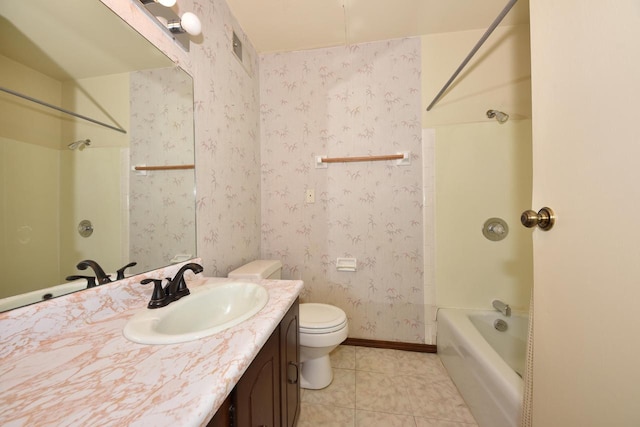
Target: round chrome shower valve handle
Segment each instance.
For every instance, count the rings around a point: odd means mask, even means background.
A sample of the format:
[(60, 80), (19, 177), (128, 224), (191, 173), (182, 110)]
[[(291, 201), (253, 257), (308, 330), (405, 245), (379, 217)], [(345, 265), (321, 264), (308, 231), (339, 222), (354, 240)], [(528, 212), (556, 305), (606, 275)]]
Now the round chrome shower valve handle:
[(83, 220), (79, 223), (78, 228), (78, 230), (79, 234), (83, 237), (90, 237), (94, 230), (92, 224), (89, 220)]
[(544, 207), (537, 212), (530, 210), (524, 211), (521, 215), (521, 222), (525, 227), (530, 228), (537, 226), (543, 230), (548, 231), (554, 226), (556, 217), (552, 209), (548, 207)]

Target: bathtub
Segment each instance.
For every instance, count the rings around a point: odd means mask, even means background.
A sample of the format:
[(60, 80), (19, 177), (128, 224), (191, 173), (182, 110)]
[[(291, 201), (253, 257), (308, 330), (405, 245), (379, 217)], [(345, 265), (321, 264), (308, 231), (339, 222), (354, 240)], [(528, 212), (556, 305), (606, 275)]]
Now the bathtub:
[[(521, 411), (523, 394), (523, 376), (526, 356), (526, 341), (528, 326), (528, 317), (517, 314), (507, 317), (496, 311), (449, 309), (439, 309), (437, 317), (437, 351), (443, 363), (477, 421), (480, 427), (514, 427), (518, 425)], [(500, 332), (493, 325), (499, 318), (509, 325), (506, 331)]]
[(62, 284), (21, 294), (0, 299), (0, 312), (9, 310), (38, 302), (43, 300), (57, 297), (80, 290), (85, 289), (87, 285), (87, 281), (83, 279), (69, 282)]

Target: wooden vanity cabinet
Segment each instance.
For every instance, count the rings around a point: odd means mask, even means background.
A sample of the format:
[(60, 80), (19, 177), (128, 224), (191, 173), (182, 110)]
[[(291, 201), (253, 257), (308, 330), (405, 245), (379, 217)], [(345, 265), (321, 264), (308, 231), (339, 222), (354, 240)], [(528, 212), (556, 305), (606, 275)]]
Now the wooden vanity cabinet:
[(281, 399), (281, 427), (294, 427), (297, 423), (300, 411), (300, 400), (301, 395), (299, 379), (300, 371), (299, 354), (300, 350), (299, 335), (299, 305), (297, 299), (294, 304), (282, 320), (280, 324), (280, 349)]
[(298, 330), (299, 304), (297, 299), (241, 378), (235, 387), (209, 423), (207, 427), (294, 427), (297, 422), (300, 410), (299, 361), (299, 334)]

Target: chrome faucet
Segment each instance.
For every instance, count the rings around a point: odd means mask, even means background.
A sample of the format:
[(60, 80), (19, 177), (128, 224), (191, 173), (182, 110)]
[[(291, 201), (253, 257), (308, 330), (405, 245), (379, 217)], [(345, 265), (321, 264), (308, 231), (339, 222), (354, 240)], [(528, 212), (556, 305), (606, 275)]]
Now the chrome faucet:
[(194, 263), (189, 263), (182, 266), (173, 279), (167, 279), (168, 283), (162, 288), (162, 279), (145, 279), (140, 282), (142, 284), (154, 283), (154, 290), (150, 301), (147, 306), (149, 309), (153, 309), (163, 307), (181, 298), (190, 294), (189, 290), (184, 279), (184, 274), (187, 270), (191, 270), (196, 274), (200, 273), (204, 270), (201, 265)]
[(499, 300), (493, 300), (492, 304), (494, 308), (498, 311), (499, 311), (505, 316), (509, 317), (511, 314), (511, 309), (509, 305)]

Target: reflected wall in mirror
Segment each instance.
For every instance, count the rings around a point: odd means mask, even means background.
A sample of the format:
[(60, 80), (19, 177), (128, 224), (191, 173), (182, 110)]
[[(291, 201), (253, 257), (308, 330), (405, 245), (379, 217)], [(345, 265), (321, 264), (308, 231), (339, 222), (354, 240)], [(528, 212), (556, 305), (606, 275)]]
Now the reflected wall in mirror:
[[(139, 172), (131, 170), (136, 165), (194, 165), (193, 121), (193, 85), (191, 77), (98, 0), (32, 0), (28, 2), (0, 2), (0, 86), (124, 130), (120, 132), (55, 110), (4, 92), (0, 92), (0, 267), (3, 275), (0, 285), (0, 299), (62, 284), (69, 275), (93, 275), (88, 271), (78, 271), (75, 264), (84, 259), (95, 259), (115, 280), (115, 271), (131, 261), (138, 263), (128, 274), (144, 272), (196, 254), (194, 169)], [(78, 224), (88, 219), (94, 229), (89, 237), (81, 237)], [(75, 287), (84, 289), (86, 282), (81, 281)], [(88, 139), (90, 144), (70, 144)], [(36, 300), (48, 291), (37, 292)]]

